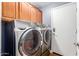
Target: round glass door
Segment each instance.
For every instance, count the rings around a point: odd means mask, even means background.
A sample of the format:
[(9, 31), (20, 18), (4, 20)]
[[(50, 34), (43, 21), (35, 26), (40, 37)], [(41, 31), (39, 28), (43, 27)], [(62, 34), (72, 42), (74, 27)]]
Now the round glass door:
[(31, 55), (35, 54), (38, 50), (40, 46), (42, 37), (41, 38), (41, 34), (38, 30), (28, 29), (30, 30), (26, 30), (25, 33), (24, 31), (20, 38), (18, 46), (19, 53), (22, 55)]
[(44, 36), (44, 40), (46, 44), (50, 44), (49, 43), (52, 38), (52, 31), (50, 30), (46, 30)]

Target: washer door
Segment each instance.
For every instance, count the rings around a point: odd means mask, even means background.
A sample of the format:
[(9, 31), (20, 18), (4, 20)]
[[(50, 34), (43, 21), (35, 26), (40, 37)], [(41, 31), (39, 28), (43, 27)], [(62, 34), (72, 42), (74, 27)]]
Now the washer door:
[(20, 55), (24, 56), (25, 55), (31, 55), (35, 54), (38, 50), (40, 46), (42, 37), (40, 32), (38, 30), (28, 29), (27, 30), (23, 32), (21, 36), (18, 44), (18, 48)]

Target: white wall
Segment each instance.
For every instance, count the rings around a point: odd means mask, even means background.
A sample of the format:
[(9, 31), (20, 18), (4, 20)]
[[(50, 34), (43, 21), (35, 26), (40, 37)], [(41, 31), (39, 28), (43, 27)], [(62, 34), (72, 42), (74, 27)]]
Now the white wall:
[[(1, 51), (1, 1), (0, 3), (0, 53)], [(1, 56), (1, 52), (0, 54)]]
[(51, 15), (52, 17), (51, 12), (51, 8), (53, 8), (67, 3), (65, 2), (60, 3), (62, 2), (56, 2), (58, 3), (54, 2), (48, 5), (49, 6), (44, 7), (41, 9), (43, 13), (43, 24), (44, 24), (51, 27)]

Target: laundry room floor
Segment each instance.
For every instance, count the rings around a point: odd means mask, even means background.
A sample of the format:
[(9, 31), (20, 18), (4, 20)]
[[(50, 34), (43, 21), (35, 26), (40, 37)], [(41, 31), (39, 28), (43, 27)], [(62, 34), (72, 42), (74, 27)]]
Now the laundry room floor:
[(61, 55), (54, 53), (50, 53), (49, 56), (61, 56)]
[(55, 52), (50, 53), (50, 51), (48, 50), (44, 52), (43, 52), (41, 56), (63, 56)]

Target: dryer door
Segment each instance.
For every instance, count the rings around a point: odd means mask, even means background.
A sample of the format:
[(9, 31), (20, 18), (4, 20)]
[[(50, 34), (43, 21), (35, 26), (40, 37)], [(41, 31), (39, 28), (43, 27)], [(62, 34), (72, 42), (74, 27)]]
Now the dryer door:
[(40, 46), (42, 37), (39, 31), (38, 30), (28, 29), (27, 30), (23, 32), (21, 36), (18, 44), (18, 48), (20, 55), (25, 56), (23, 55), (27, 56), (25, 55), (31, 55), (35, 54), (38, 50)]
[(51, 42), (50, 42), (52, 38), (52, 31), (50, 30), (46, 30), (44, 34), (44, 42), (48, 45), (46, 46), (50, 46)]

